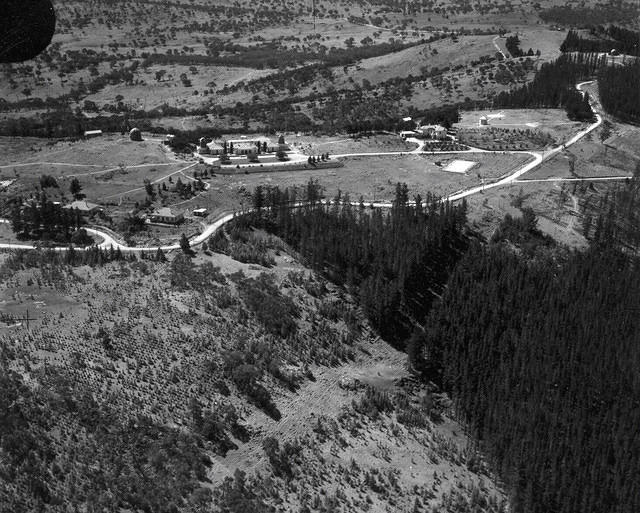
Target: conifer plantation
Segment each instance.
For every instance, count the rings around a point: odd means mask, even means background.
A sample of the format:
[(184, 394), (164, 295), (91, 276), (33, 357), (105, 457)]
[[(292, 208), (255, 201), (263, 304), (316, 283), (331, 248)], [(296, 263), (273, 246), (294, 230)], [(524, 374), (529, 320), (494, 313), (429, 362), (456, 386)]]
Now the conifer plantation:
[(606, 111), (623, 121), (634, 123), (640, 122), (640, 62), (636, 61), (622, 66), (607, 66), (600, 69), (598, 73), (598, 83), (599, 93), (602, 105)]
[(587, 94), (583, 95), (574, 87), (579, 80), (588, 80), (603, 63), (603, 59), (596, 54), (579, 54), (575, 55), (563, 54), (555, 61), (542, 64), (533, 81), (517, 89), (500, 93), (496, 96), (494, 104), (501, 107), (512, 108), (565, 108), (570, 119), (580, 121), (593, 121), (594, 115), (589, 103), (589, 98)]
[(631, 513), (640, 511), (640, 491), (637, 478), (640, 473), (640, 380), (640, 318), (636, 304), (640, 293), (640, 262), (615, 249), (598, 246), (584, 253), (574, 253), (564, 259), (552, 253), (528, 259), (503, 243), (474, 248), (459, 262), (442, 298), (425, 323), (425, 331), (412, 337), (408, 350), (412, 365), (427, 380), (434, 380), (451, 393), (462, 420), (468, 424), (471, 440), (477, 440), (514, 499), (514, 513), (578, 513), (587, 512)]
[(423, 320), (433, 301), (441, 292), (451, 270), (469, 244), (465, 235), (466, 203), (454, 206), (430, 195), (424, 199), (417, 195), (411, 201), (406, 184), (398, 184), (392, 208), (388, 211), (366, 208), (364, 204), (353, 206), (348, 196), (339, 195), (331, 202), (321, 202), (321, 191), (317, 182), (310, 182), (304, 192), (300, 208), (288, 208), (298, 201), (295, 190), (272, 188), (267, 189), (257, 188), (253, 200), (255, 212), (243, 221), (268, 228), (294, 247), (310, 266), (323, 272), (334, 281), (354, 291), (372, 324), (378, 329), (382, 337), (402, 347), (416, 322)]

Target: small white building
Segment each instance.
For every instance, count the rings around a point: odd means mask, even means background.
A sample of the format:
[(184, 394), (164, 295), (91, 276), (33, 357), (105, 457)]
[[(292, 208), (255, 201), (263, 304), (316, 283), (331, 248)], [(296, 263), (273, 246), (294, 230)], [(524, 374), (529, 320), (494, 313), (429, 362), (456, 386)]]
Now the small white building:
[(208, 210), (205, 208), (198, 208), (193, 210), (193, 214), (194, 216), (205, 217), (208, 215)]
[(481, 116), (479, 119), (479, 126), (485, 126), (489, 124), (489, 121), (487, 116)]
[(103, 134), (102, 130), (88, 130), (84, 132), (84, 136), (86, 139), (96, 137), (102, 136)]

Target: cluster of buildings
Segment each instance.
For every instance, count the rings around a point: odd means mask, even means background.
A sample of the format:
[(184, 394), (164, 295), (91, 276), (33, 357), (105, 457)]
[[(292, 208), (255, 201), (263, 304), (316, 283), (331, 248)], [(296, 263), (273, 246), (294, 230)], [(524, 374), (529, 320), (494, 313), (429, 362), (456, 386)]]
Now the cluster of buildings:
[(244, 156), (255, 154), (273, 153), (291, 151), (290, 146), (285, 142), (285, 138), (281, 135), (276, 143), (272, 142), (268, 137), (260, 137), (250, 138), (244, 137), (237, 139), (230, 139), (222, 141), (214, 141), (208, 142), (204, 137), (199, 140), (196, 152), (200, 155), (208, 155), (217, 156), (225, 154), (229, 155)]
[(414, 137), (426, 139), (441, 140), (446, 140), (450, 135), (445, 127), (437, 124), (425, 125), (420, 125), (419, 122), (414, 130), (407, 130), (400, 132), (400, 136), (404, 139), (408, 137)]
[[(174, 212), (170, 207), (159, 207), (151, 213), (142, 217), (149, 223), (154, 223), (174, 225), (182, 223), (185, 218), (183, 212)], [(62, 207), (62, 208), (76, 211), (84, 217), (89, 217), (105, 210), (100, 205), (84, 200), (77, 200)], [(197, 208), (193, 210), (193, 216), (205, 217), (209, 214), (207, 208)]]

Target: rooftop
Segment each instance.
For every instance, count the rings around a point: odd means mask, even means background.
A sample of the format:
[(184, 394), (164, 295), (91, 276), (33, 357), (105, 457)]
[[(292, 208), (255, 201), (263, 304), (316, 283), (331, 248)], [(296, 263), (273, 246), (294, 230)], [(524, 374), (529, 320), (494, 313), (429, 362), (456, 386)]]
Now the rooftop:
[(85, 200), (76, 200), (69, 204), (64, 206), (64, 208), (69, 209), (77, 209), (81, 211), (91, 211), (100, 208), (100, 205), (89, 202)]
[(154, 211), (152, 215), (156, 216), (169, 217), (174, 217), (175, 215), (169, 207), (162, 207)]
[(256, 138), (234, 139), (227, 140), (227, 143), (233, 143), (234, 145), (241, 144), (251, 143), (251, 144), (255, 145), (256, 142), (260, 142), (261, 144), (265, 142), (268, 144), (272, 142), (271, 141), (270, 139), (266, 137), (254, 137)]

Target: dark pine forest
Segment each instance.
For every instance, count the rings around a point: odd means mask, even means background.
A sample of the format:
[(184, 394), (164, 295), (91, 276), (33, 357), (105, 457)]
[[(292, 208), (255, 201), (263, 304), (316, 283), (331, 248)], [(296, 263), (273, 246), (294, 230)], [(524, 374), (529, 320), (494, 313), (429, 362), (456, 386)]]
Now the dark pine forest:
[(601, 68), (598, 73), (598, 83), (599, 93), (602, 105), (606, 111), (612, 114), (620, 120), (633, 123), (640, 123), (640, 62), (637, 61), (623, 66), (610, 66)]
[(426, 379), (438, 382), (454, 397), (458, 411), (512, 493), (516, 513), (601, 511), (615, 513), (640, 511), (640, 495), (636, 479), (640, 472), (640, 436), (637, 429), (640, 418), (640, 319), (636, 305), (640, 287), (639, 262), (614, 249), (592, 249), (562, 261), (550, 256), (526, 259), (501, 244), (471, 250), (454, 271), (445, 294), (425, 324), (425, 332), (412, 340), (412, 364)]

